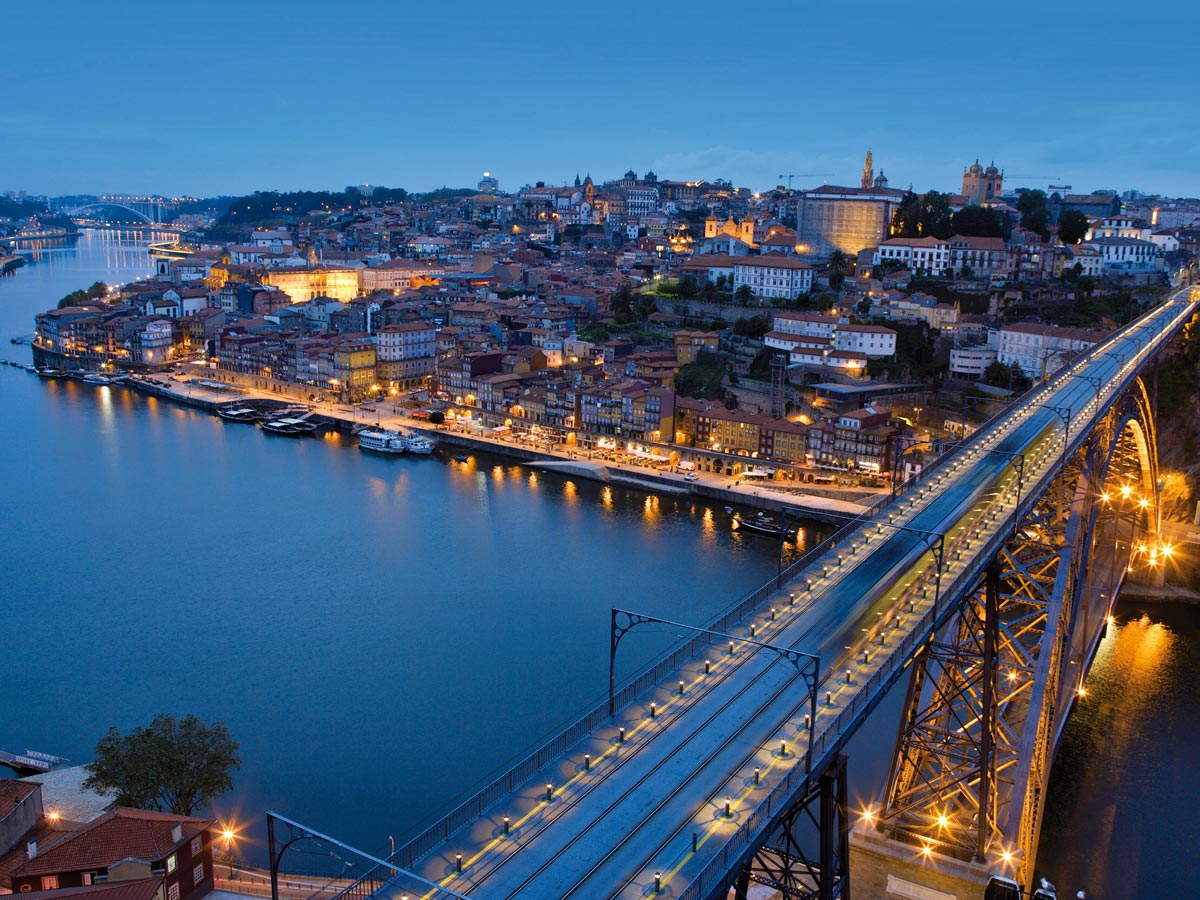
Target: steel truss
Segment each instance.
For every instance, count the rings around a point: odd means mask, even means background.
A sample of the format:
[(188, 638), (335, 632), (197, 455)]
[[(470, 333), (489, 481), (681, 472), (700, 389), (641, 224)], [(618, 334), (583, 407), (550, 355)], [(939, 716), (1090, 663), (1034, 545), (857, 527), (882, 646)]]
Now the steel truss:
[(1158, 533), (1157, 465), (1151, 405), (1140, 380), (1109, 412), (1061, 466), (1040, 495), (1028, 499), (1011, 536), (978, 585), (963, 598), (960, 613), (923, 647), (913, 667), (882, 809), (875, 824), (880, 831), (926, 855), (935, 853), (985, 865), (1027, 884), (1031, 878), (1042, 814), (1042, 803), (1058, 737), (1131, 557), (1138, 527)]
[[(838, 755), (818, 777), (809, 780), (805, 790), (783, 814), (772, 836), (773, 842), (758, 849), (741, 870), (733, 886), (735, 900), (746, 900), (751, 882), (768, 886), (779, 892), (785, 900), (845, 900), (849, 897), (849, 854), (846, 773), (846, 756)], [(817, 859), (810, 859), (803, 848), (815, 842), (819, 846)]]

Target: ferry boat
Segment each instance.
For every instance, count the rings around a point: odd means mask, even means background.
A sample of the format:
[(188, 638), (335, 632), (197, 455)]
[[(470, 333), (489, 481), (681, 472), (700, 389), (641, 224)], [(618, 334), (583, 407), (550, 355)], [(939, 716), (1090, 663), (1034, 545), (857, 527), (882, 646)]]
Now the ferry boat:
[(432, 453), (435, 448), (433, 443), (422, 435), (412, 432), (402, 437), (401, 439), (407, 452), (421, 455), (427, 455)]
[(112, 382), (108, 377), (98, 374), (87, 374), (82, 377), (82, 381), (90, 384), (101, 385), (108, 385)]
[(261, 427), (269, 433), (287, 436), (299, 436), (312, 433), (316, 430), (316, 424), (308, 420), (306, 415), (305, 417), (292, 417), (267, 420), (261, 423)]
[(774, 537), (794, 537), (797, 529), (791, 528), (785, 528), (772, 517), (759, 512), (754, 518), (743, 517), (740, 513), (735, 513), (732, 518), (732, 526), (734, 530), (744, 529), (749, 531)]
[(358, 447), (363, 450), (387, 454), (400, 454), (407, 451), (407, 438), (394, 430), (370, 429), (358, 433)]
[(228, 405), (218, 408), (217, 412), (219, 416), (227, 420), (237, 422), (256, 422), (263, 418), (263, 414), (260, 411), (250, 407), (243, 407)]

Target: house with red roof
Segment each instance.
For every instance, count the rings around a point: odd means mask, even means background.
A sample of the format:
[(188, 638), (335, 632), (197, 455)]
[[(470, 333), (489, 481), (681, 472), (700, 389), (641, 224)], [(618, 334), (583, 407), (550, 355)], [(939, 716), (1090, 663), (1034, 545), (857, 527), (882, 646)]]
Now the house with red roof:
[(13, 893), (22, 894), (131, 882), (155, 882), (158, 887), (152, 892), (146, 884), (136, 890), (148, 892), (147, 896), (115, 896), (104, 900), (147, 900), (156, 893), (161, 900), (192, 900), (208, 893), (213, 888), (213, 820), (126, 808), (117, 808), (73, 830), (29, 840), (23, 850), (25, 859), (10, 870), (9, 879)]

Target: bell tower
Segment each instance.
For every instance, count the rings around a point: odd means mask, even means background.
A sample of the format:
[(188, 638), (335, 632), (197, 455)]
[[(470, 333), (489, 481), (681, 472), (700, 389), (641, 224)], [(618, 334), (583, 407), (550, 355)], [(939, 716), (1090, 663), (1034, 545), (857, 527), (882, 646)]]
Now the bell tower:
[(861, 181), (861, 188), (868, 189), (872, 188), (874, 180), (873, 163), (872, 151), (869, 148), (866, 153)]

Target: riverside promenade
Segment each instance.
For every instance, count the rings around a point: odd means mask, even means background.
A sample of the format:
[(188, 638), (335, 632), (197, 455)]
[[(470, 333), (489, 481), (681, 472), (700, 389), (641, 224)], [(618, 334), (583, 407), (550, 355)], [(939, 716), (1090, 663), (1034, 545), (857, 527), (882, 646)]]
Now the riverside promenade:
[(746, 481), (726, 475), (697, 471), (690, 480), (681, 473), (631, 460), (614, 460), (583, 449), (561, 444), (547, 446), (509, 434), (451, 423), (436, 426), (410, 415), (410, 411), (387, 399), (357, 406), (308, 400), (308, 387), (248, 378), (197, 366), (184, 373), (144, 376), (127, 384), (137, 391), (216, 413), (219, 407), (239, 401), (270, 402), (281, 406), (302, 404), (313, 408), (312, 420), (347, 435), (368, 427), (419, 431), (443, 448), (496, 454), (547, 471), (645, 490), (694, 495), (728, 504), (735, 504), (768, 511), (797, 510), (812, 518), (839, 523), (864, 512), (883, 492), (861, 491), (861, 502), (823, 496), (796, 486), (782, 487), (769, 480)]

